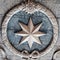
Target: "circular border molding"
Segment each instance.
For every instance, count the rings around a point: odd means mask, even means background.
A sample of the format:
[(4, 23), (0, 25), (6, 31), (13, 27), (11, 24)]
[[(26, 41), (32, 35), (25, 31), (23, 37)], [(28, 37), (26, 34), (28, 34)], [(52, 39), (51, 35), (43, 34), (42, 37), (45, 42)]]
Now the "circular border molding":
[[(16, 55), (23, 56), (24, 56), (23, 54), (15, 49), (9, 42), (7, 36), (7, 25), (11, 17), (16, 13), (22, 10), (23, 11), (25, 11), (31, 14), (35, 12), (35, 11), (39, 11), (43, 13), (47, 16), (48, 16), (48, 19), (49, 17), (51, 24), (52, 22), (53, 28), (53, 33), (54, 31), (53, 38), (53, 39), (51, 43), (48, 48), (44, 51), (40, 53), (39, 54), (37, 57), (45, 55), (47, 53), (52, 49), (56, 42), (58, 37), (58, 26), (57, 21), (55, 17), (50, 10), (43, 6), (38, 3), (34, 4), (36, 3), (31, 2), (30, 4), (25, 4), (19, 5), (12, 9), (12, 11), (11, 9), (7, 15), (6, 13), (6, 18), (4, 20), (2, 24), (2, 39), (7, 48), (14, 54)], [(24, 57), (31, 57), (33, 55), (31, 54), (28, 54), (28, 55)], [(34, 59), (34, 56), (33, 57)]]

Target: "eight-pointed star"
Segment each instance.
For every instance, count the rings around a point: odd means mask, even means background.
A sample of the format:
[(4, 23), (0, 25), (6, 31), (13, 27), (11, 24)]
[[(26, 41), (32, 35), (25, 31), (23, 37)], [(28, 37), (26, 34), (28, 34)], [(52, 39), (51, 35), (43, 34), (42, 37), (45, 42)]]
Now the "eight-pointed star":
[(34, 27), (33, 23), (31, 19), (31, 17), (28, 24), (28, 26), (22, 23), (19, 23), (20, 27), (21, 25), (22, 31), (17, 32), (16, 35), (22, 36), (23, 37), (20, 43), (18, 44), (22, 44), (27, 41), (29, 45), (30, 49), (32, 46), (34, 41), (35, 42), (39, 44), (43, 44), (41, 42), (41, 40), (39, 40), (39, 37), (45, 35), (45, 33), (39, 31), (39, 30), (42, 25), (42, 23), (38, 25), (37, 25)]

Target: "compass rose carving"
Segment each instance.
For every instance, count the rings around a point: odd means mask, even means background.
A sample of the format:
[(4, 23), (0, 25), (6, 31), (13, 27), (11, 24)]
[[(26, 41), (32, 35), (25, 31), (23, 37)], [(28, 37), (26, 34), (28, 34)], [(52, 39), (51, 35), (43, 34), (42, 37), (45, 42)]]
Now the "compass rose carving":
[[(46, 54), (52, 49), (56, 42), (58, 37), (58, 26), (55, 16), (51, 13), (52, 12), (40, 4), (39, 3), (37, 4), (33, 2), (28, 1), (30, 2), (25, 4), (20, 5), (17, 7), (16, 7), (7, 14), (5, 19), (4, 20), (3, 24), (2, 25), (2, 39), (7, 48), (16, 55), (16, 54), (20, 56), (22, 55), (23, 57), (27, 56), (25, 57), (30, 57), (30, 55), (33, 59), (34, 57), (36, 58), (40, 56), (42, 56)], [(35, 54), (39, 54), (35, 56), (34, 56)], [(28, 54), (23, 54), (26, 53)]]
[(45, 33), (44, 32), (40, 32), (39, 29), (41, 28), (42, 24), (42, 23), (35, 26), (34, 27), (31, 17), (30, 19), (27, 27), (25, 24), (21, 23), (18, 24), (20, 25), (22, 29), (23, 30), (18, 32), (15, 34), (23, 37), (20, 43), (18, 44), (22, 44), (27, 41), (29, 45), (30, 49), (31, 48), (34, 42), (35, 42), (41, 45), (42, 43), (40, 39), (39, 41), (39, 37), (45, 35)]

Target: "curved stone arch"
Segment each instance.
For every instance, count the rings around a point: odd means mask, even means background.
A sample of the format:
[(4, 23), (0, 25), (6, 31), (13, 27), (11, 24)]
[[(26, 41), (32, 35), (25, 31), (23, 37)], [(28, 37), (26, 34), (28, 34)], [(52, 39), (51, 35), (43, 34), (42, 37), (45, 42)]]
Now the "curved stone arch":
[(57, 52), (60, 52), (60, 49), (57, 49), (53, 54), (52, 59), (50, 60), (55, 60), (54, 57)]

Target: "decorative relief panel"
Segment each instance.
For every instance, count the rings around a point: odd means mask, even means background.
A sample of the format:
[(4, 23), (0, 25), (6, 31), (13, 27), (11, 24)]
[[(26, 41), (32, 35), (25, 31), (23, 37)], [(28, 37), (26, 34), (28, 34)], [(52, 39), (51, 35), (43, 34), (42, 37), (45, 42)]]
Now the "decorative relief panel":
[(28, 2), (23, 4), (23, 2), (21, 5), (17, 6), (11, 10), (10, 10), (8, 14), (6, 14), (6, 16), (2, 24), (2, 40), (4, 44), (9, 50), (10, 51), (15, 55), (20, 56), (24, 58), (30, 58), (35, 59), (46, 54), (52, 49), (56, 42), (58, 37), (58, 25), (55, 17), (50, 10), (38, 3), (35, 3), (29, 0), (28, 1)]

